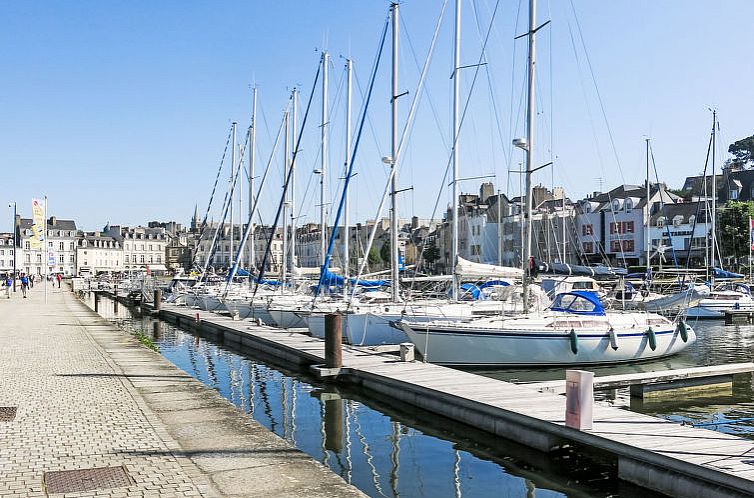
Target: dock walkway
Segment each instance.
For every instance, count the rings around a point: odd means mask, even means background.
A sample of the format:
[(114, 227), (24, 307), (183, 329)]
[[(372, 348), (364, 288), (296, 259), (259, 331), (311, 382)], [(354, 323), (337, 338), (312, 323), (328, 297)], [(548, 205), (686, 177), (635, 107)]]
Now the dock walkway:
[(65, 289), (50, 289), (45, 305), (42, 284), (36, 285), (28, 299), (22, 299), (20, 291), (10, 299), (0, 299), (0, 341), (0, 496), (44, 497), (67, 491), (66, 496), (155, 497), (159, 496), (310, 497), (360, 497), (365, 495), (342, 479), (254, 421), (215, 392), (94, 313)]
[[(565, 426), (565, 400), (563, 396), (436, 365), (417, 362), (403, 362), (395, 358), (376, 354), (365, 348), (344, 346), (342, 370), (337, 380), (356, 384), (386, 396), (399, 404), (413, 406), (544, 451), (549, 451), (564, 443), (570, 443), (609, 454), (617, 460), (619, 477), (635, 484), (673, 496), (686, 497), (749, 497), (754, 495), (754, 441), (708, 430), (684, 426), (661, 419), (597, 403), (594, 407), (594, 423), (591, 431), (580, 431)], [(219, 334), (226, 343), (237, 343), (302, 367), (324, 362), (324, 341), (301, 334), (258, 325), (184, 307), (163, 304), (160, 316), (179, 325), (212, 334)]]

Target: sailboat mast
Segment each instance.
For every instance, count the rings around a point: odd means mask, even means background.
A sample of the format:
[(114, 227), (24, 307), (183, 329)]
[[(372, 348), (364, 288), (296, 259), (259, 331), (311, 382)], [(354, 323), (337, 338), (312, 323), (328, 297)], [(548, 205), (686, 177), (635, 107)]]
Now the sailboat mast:
[[(346, 61), (346, 84), (347, 82), (346, 95), (347, 99), (346, 106), (346, 115), (345, 156), (344, 166), (346, 178), (348, 176), (351, 162), (351, 152), (350, 148), (351, 140), (351, 125), (352, 103), (352, 61), (349, 57)], [(350, 221), (349, 212), (349, 207), (350, 196), (347, 188), (345, 192), (344, 209), (345, 210), (344, 217), (343, 246), (343, 262), (345, 283), (346, 287), (350, 276), (350, 270), (349, 265), (350, 261), (349, 244), (349, 225)]]
[(523, 283), (523, 295), (524, 313), (528, 313), (529, 307), (529, 292), (528, 287), (530, 276), (528, 272), (532, 255), (532, 207), (533, 203), (532, 194), (532, 173), (534, 157), (534, 117), (535, 95), (535, 63), (536, 41), (536, 0), (529, 0), (528, 69), (527, 116), (526, 170), (526, 239), (524, 247), (524, 256), (523, 260), (525, 268)]
[(234, 219), (233, 216), (233, 208), (235, 189), (233, 188), (236, 171), (236, 159), (237, 137), (237, 122), (232, 122), (232, 149), (230, 175), (231, 192), (230, 193), (230, 241), (228, 261), (232, 263), (234, 247), (233, 224)]
[[(397, 98), (398, 94), (398, 50), (399, 24), (399, 4), (394, 2), (391, 9), (392, 38), (391, 117), (391, 170), (395, 169), (397, 163), (398, 143), (398, 132), (397, 128), (398, 112)], [(390, 231), (391, 266), (391, 297), (393, 302), (399, 302), (399, 268), (398, 227), (397, 180), (397, 175), (393, 174), (391, 184), (391, 208)]]
[(650, 188), (650, 140), (648, 137), (646, 140), (646, 200), (647, 216), (645, 222), (646, 267), (647, 271), (647, 275), (648, 277), (651, 266), (650, 259), (651, 250), (650, 227), (649, 225), (651, 216), (651, 210), (650, 197), (651, 193)]
[(460, 41), (461, 19), (461, 0), (455, 0), (455, 26), (453, 84), (453, 130), (452, 153), (453, 170), (452, 193), (451, 255), (452, 281), (451, 297), (454, 301), (458, 299), (458, 284), (455, 269), (458, 259), (459, 219), (459, 208), (458, 204), (459, 190), (458, 182), (459, 180), (459, 156), (458, 152), (460, 83), (459, 73), (460, 61)]
[[(287, 211), (289, 208), (289, 192), (286, 192), (283, 201), (283, 245), (281, 271), (281, 280), (285, 282), (288, 263), (288, 252), (289, 244)], [(289, 112), (287, 109), (284, 114), (284, 145), (283, 162), (284, 178), (288, 178), (290, 154), (290, 133)]]
[(326, 224), (327, 220), (326, 197), (326, 177), (328, 164), (328, 135), (327, 131), (328, 123), (328, 85), (329, 53), (325, 50), (322, 55), (322, 101), (321, 124), (321, 157), (320, 180), (320, 222), (321, 226), (320, 249), (320, 266), (324, 265), (326, 256)]
[(249, 141), (250, 145), (249, 158), (249, 222), (252, 226), (251, 233), (250, 260), (249, 269), (253, 270), (256, 266), (254, 232), (253, 227), (254, 225), (252, 216), (253, 212), (255, 179), (255, 157), (256, 135), (256, 120), (257, 98), (257, 89), (255, 85), (252, 94), (252, 119), (249, 131)]
[[(297, 240), (296, 239), (296, 222), (297, 212), (296, 214), (295, 165), (292, 159), (296, 151), (291, 149), (291, 167), (295, 170), (291, 172), (290, 187), (290, 227), (291, 237), (289, 243), (289, 256), (291, 271), (290, 276), (292, 283), (295, 277), (293, 269), (297, 266), (296, 253)], [(290, 138), (290, 143), (295, 144), (295, 136), (297, 128), (297, 117), (298, 91), (295, 87), (292, 92), (292, 114)]]
[(713, 269), (712, 274), (712, 278), (714, 282), (714, 268), (716, 264), (716, 204), (717, 198), (716, 175), (715, 171), (716, 157), (716, 110), (713, 110), (712, 139), (712, 202), (711, 225), (711, 265)]

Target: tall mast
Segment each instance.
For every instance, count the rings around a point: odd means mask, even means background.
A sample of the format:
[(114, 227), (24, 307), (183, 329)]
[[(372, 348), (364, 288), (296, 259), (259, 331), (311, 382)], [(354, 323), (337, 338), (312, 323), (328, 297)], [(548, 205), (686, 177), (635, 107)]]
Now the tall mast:
[[(281, 268), (281, 280), (285, 282), (288, 262), (288, 249), (289, 245), (288, 234), (288, 220), (286, 215), (286, 211), (289, 207), (289, 193), (286, 192), (285, 198), (283, 200), (283, 214), (282, 219), (283, 225), (282, 229), (283, 235), (283, 246)], [(283, 159), (284, 179), (288, 177), (288, 173), (290, 165), (289, 161), (290, 157), (290, 137), (289, 112), (287, 109), (284, 114), (284, 125), (285, 129), (284, 138), (284, 148)]]
[(452, 281), (451, 298), (456, 301), (458, 297), (458, 285), (455, 269), (458, 259), (459, 219), (459, 208), (458, 204), (459, 190), (458, 182), (459, 178), (458, 144), (459, 138), (459, 111), (460, 89), (459, 66), (460, 68), (460, 41), (461, 19), (461, 0), (455, 0), (455, 32), (453, 74), (453, 130), (452, 153), (453, 170), (452, 193), (451, 255)]
[[(253, 212), (255, 180), (255, 156), (256, 134), (256, 120), (257, 98), (257, 89), (255, 85), (253, 89), (252, 110), (252, 116), (251, 125), (249, 129), (249, 142), (250, 146), (249, 157), (249, 222), (251, 226), (250, 262), (249, 266), (250, 272), (256, 267), (255, 246), (254, 234), (255, 230), (253, 229), (254, 225), (252, 216)], [(251, 277), (249, 280), (251, 284)]]
[[(351, 150), (350, 152), (351, 136), (352, 90), (352, 61), (349, 57), (346, 61), (346, 78), (347, 82), (346, 95), (347, 99), (346, 108), (346, 119), (345, 154), (344, 167), (346, 176), (348, 175), (351, 161)], [(343, 252), (344, 253), (343, 260), (345, 284), (346, 286), (350, 275), (349, 236), (349, 193), (347, 189), (345, 192), (344, 209)]]
[[(524, 247), (524, 256), (523, 260), (525, 268), (529, 268), (532, 250), (532, 181), (531, 177), (534, 159), (534, 124), (535, 86), (535, 63), (536, 41), (536, 0), (530, 0), (529, 5), (528, 67), (527, 125), (526, 162), (526, 241)], [(523, 295), (524, 313), (528, 313), (529, 303), (528, 287), (530, 275), (525, 271), (523, 282)]]
[(237, 122), (232, 122), (232, 155), (230, 173), (230, 189), (231, 187), (230, 196), (230, 237), (229, 256), (228, 260), (232, 265), (232, 260), (234, 252), (233, 219), (233, 206), (235, 190), (233, 185), (236, 172), (236, 166)]
[[(392, 74), (391, 97), (391, 169), (395, 169), (397, 163), (398, 143), (398, 133), (397, 129), (398, 111), (397, 101), (398, 91), (398, 50), (399, 22), (399, 3), (393, 3), (391, 9), (392, 31)], [(397, 176), (393, 173), (391, 184), (391, 208), (390, 231), (391, 267), (391, 297), (393, 302), (399, 302), (399, 273), (398, 222), (397, 189)]]
[[(651, 215), (651, 210), (650, 197), (651, 193), (650, 188), (650, 140), (648, 137), (646, 141), (646, 202), (647, 216), (645, 222), (645, 227), (646, 263), (647, 275), (649, 275), (649, 271), (651, 267), (650, 260), (651, 245), (650, 232), (650, 226), (649, 226)], [(659, 240), (663, 240), (661, 236)]]
[(321, 227), (320, 248), (320, 266), (324, 265), (326, 257), (326, 226), (327, 220), (326, 197), (326, 178), (328, 162), (328, 135), (327, 131), (328, 123), (328, 77), (329, 53), (325, 50), (322, 55), (322, 102), (321, 125), (321, 157), (320, 180), (320, 223)]
[[(297, 266), (296, 253), (297, 240), (296, 239), (296, 218), (295, 173), (295, 165), (292, 159), (296, 151), (291, 149), (290, 154), (291, 158), (290, 162), (291, 166), (294, 170), (291, 174), (290, 185), (290, 227), (291, 237), (289, 243), (289, 258), (291, 270), (291, 278), (293, 281), (294, 275), (293, 267)], [(295, 87), (292, 92), (292, 115), (290, 137), (290, 143), (295, 145), (297, 126), (297, 113), (298, 91)]]
[[(716, 149), (716, 110), (713, 110), (712, 139), (712, 199), (711, 232), (712, 233), (711, 240), (711, 267), (714, 268), (716, 261), (716, 196), (717, 192), (716, 183), (715, 165), (716, 161), (715, 159)], [(714, 269), (712, 272), (712, 278), (714, 281)]]

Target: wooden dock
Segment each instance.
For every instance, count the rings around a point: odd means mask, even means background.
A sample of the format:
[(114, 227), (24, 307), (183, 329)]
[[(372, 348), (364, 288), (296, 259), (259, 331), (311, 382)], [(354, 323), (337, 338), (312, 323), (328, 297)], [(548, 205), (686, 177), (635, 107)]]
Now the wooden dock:
[[(749, 362), (659, 371), (594, 377), (593, 385), (595, 390), (609, 390), (623, 388), (630, 388), (632, 396), (642, 396), (647, 392), (733, 382), (733, 375), (754, 373), (754, 363)], [(554, 381), (529, 383), (523, 385), (539, 391), (565, 395), (566, 387), (564, 379)]]
[[(617, 461), (619, 478), (671, 496), (688, 497), (749, 497), (754, 495), (754, 441), (708, 430), (679, 425), (665, 420), (597, 403), (594, 407), (593, 430), (581, 431), (565, 426), (566, 400), (563, 396), (428, 363), (402, 361), (394, 356), (382, 355), (364, 348), (343, 346), (343, 367), (334, 381), (357, 385), (385, 396), (401, 406), (410, 405), (496, 435), (508, 438), (542, 451), (550, 451), (565, 444), (606, 453)], [(159, 316), (182, 327), (218, 336), (226, 343), (237, 343), (285, 362), (305, 368), (324, 362), (324, 341), (309, 336), (265, 326), (259, 326), (210, 313), (164, 303)]]

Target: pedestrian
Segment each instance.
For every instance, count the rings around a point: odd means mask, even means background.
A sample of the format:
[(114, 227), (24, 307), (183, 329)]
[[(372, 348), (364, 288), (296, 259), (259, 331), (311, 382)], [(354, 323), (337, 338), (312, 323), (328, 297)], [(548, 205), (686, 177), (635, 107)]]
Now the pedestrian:
[(11, 296), (10, 291), (11, 293), (11, 288), (13, 284), (13, 279), (12, 279), (10, 274), (7, 274), (5, 280), (4, 280), (6, 288), (6, 295), (9, 300)]
[(61, 286), (62, 277), (60, 273), (58, 273), (56, 279), (57, 279), (58, 287), (59, 289)]
[(33, 289), (35, 277), (32, 273), (29, 277), (30, 290), (32, 287)]
[(23, 296), (23, 298), (27, 298), (27, 292), (29, 284), (29, 280), (25, 273), (21, 273), (21, 288)]

